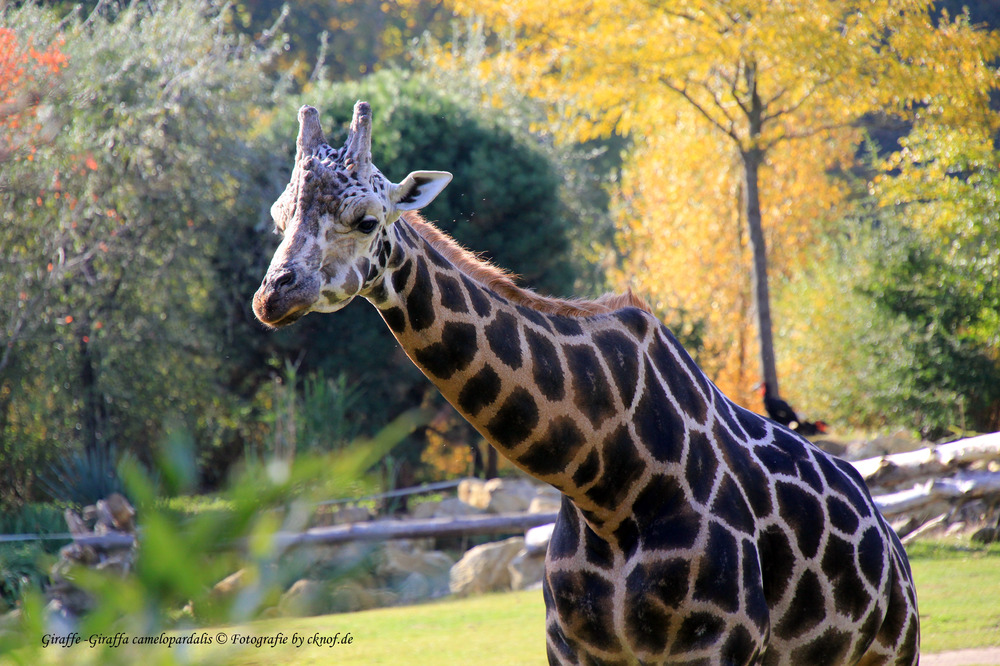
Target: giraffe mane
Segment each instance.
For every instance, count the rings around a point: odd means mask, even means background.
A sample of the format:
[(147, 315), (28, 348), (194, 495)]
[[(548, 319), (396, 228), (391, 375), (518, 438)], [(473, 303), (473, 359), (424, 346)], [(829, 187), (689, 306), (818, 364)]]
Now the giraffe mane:
[(403, 217), (413, 230), (417, 233), (461, 272), (471, 279), (517, 305), (522, 305), (543, 313), (571, 317), (584, 317), (609, 313), (628, 307), (634, 307), (650, 312), (650, 306), (629, 290), (623, 294), (607, 293), (594, 300), (580, 299), (565, 299), (543, 296), (529, 289), (519, 287), (515, 281), (517, 276), (479, 257), (457, 243), (454, 239), (414, 212), (403, 212)]

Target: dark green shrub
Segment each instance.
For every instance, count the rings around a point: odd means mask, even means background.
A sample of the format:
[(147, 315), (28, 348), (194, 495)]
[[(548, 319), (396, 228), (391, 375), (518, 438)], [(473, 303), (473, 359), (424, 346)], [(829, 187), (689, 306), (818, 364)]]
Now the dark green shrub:
[[(356, 83), (318, 83), (274, 113), (269, 140), (283, 149), (285, 169), (292, 167), (299, 105), (309, 104), (319, 108), (324, 130), (331, 145), (342, 145), (356, 99), (370, 101), (374, 116), (372, 158), (389, 179), (400, 181), (412, 170), (437, 169), (453, 172), (454, 182), (422, 213), (467, 247), (522, 276), (522, 283), (547, 294), (572, 295), (576, 262), (570, 238), (573, 225), (580, 223), (561, 199), (564, 190), (558, 170), (533, 137), (505, 125), (500, 116), (490, 117), (462, 97), (442, 91), (424, 76), (386, 70)], [(255, 333), (250, 345), (258, 345), (259, 354), (247, 357), (247, 376), (256, 376), (260, 386), (280, 371), (286, 359), (294, 359), (299, 377), (308, 384), (313, 376), (345, 377), (345, 387), (364, 386), (364, 399), (351, 406), (350, 419), (366, 425), (384, 423), (403, 410), (429, 399), (438, 400), (437, 394), (399, 348), (375, 309), (359, 301), (336, 315), (313, 315), (280, 332)], [(275, 245), (264, 224), (254, 240), (260, 253), (243, 293), (248, 300), (263, 275)], [(419, 466), (420, 444), (394, 451), (401, 465)]]
[[(47, 555), (57, 552), (67, 541), (56, 539), (39, 539), (20, 541), (0, 541), (0, 612), (15, 606), (27, 588), (40, 590), (47, 579)], [(67, 531), (62, 509), (59, 505), (35, 503), (26, 505), (16, 510), (0, 514), (0, 535), (45, 535), (62, 534)]]

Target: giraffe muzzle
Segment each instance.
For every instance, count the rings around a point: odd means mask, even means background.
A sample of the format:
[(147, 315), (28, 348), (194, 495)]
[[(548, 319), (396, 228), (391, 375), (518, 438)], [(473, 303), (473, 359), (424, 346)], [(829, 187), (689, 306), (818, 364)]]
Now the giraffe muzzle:
[(293, 270), (283, 270), (266, 276), (253, 298), (253, 311), (258, 320), (267, 326), (275, 328), (282, 327), (290, 324), (307, 314), (319, 296), (319, 285), (318, 280), (300, 279)]

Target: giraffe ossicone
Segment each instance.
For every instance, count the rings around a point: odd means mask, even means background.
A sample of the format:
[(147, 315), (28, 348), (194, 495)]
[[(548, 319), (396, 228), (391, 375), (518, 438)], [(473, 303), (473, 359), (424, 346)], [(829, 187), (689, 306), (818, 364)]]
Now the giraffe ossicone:
[(550, 664), (909, 665), (918, 663), (919, 629), (916, 594), (905, 551), (852, 466), (821, 451), (800, 436), (731, 402), (707, 379), (669, 330), (630, 294), (585, 301), (546, 298), (516, 285), (506, 273), (479, 260), (415, 213), (449, 184), (446, 172), (418, 171), (393, 184), (371, 163), (371, 108), (359, 101), (345, 146), (337, 150), (327, 145), (315, 109), (300, 110), (296, 157), (290, 182), (271, 210), (282, 239), (252, 304), (257, 317), (268, 326), (286, 326), (307, 313), (337, 311), (359, 294), (373, 304), (410, 358), (456, 408), (506, 459), (563, 492), (562, 506), (547, 553), (543, 591), (546, 608), (546, 650)]

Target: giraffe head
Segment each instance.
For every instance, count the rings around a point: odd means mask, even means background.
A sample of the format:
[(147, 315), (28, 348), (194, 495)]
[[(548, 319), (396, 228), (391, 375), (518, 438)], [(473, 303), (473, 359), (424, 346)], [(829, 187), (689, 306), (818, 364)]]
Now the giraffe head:
[(384, 270), (390, 248), (388, 229), (399, 217), (402, 211), (420, 209), (432, 201), (451, 180), (451, 173), (435, 171), (418, 171), (411, 173), (398, 184), (390, 182), (371, 162), (371, 110), (367, 102), (357, 102), (345, 146), (337, 150), (328, 145), (321, 129), (317, 109), (307, 106), (300, 108), (295, 163), (289, 184), (271, 208), (276, 230), (283, 238), (253, 299), (253, 308), (258, 320), (271, 327), (286, 326), (309, 312), (333, 312), (343, 307), (375, 282)]

